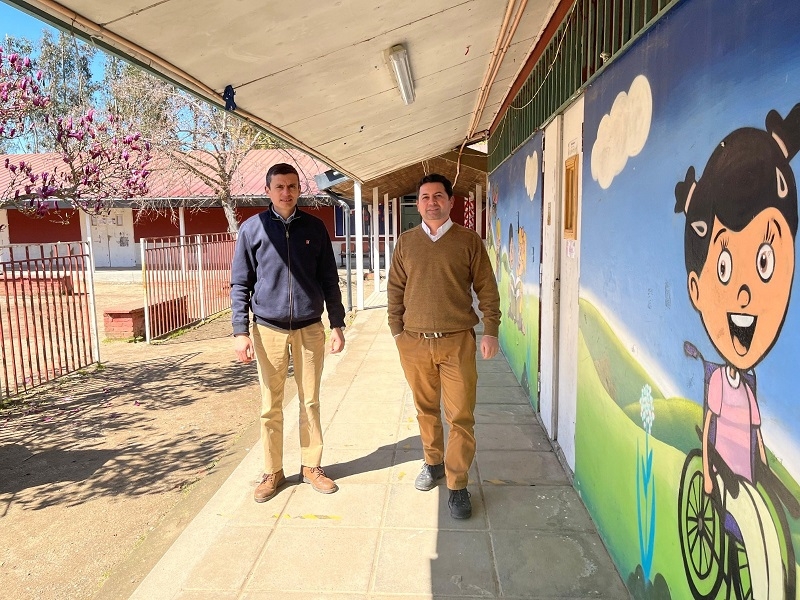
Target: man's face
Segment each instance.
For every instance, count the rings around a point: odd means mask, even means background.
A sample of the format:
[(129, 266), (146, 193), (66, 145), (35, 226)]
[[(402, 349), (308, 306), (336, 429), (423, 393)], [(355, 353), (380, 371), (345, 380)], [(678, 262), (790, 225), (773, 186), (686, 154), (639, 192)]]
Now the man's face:
[(725, 227), (716, 219), (712, 230), (708, 258), (699, 276), (693, 271), (688, 278), (689, 294), (695, 308), (701, 313), (702, 321), (713, 344), (728, 362), (741, 370), (747, 370), (756, 365), (770, 349), (777, 338), (787, 310), (794, 272), (794, 240), (784, 216), (776, 208), (768, 208), (760, 213), (741, 232), (734, 232)]
[(297, 175), (293, 174), (282, 175), (282, 174), (272, 176), (270, 185), (266, 186), (265, 190), (272, 201), (276, 212), (284, 218), (288, 218), (293, 212), (297, 203), (300, 194), (299, 179)]
[(448, 196), (443, 184), (438, 182), (432, 183), (424, 183), (420, 188), (417, 201), (417, 207), (422, 218), (429, 226), (433, 225), (437, 228), (449, 218), (449, 214), (453, 204), (453, 198)]

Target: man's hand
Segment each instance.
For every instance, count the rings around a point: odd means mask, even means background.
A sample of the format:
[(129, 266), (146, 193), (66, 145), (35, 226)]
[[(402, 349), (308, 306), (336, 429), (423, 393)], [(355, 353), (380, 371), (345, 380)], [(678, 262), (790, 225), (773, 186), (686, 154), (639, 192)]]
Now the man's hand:
[(234, 348), (238, 361), (244, 363), (248, 363), (252, 361), (255, 355), (253, 343), (249, 335), (243, 334), (239, 334), (234, 337)]
[(483, 359), (490, 359), (497, 355), (499, 351), (499, 343), (498, 338), (493, 336), (483, 335), (481, 341), (481, 351)]
[(330, 338), (331, 342), (330, 350), (331, 354), (335, 354), (341, 352), (345, 345), (345, 339), (341, 328), (331, 328), (331, 334)]

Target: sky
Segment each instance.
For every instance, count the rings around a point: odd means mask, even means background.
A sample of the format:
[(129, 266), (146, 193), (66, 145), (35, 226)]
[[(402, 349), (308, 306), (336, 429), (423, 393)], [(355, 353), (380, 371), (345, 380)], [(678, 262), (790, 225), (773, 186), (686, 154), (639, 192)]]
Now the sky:
[(7, 35), (15, 37), (25, 37), (35, 42), (40, 38), (43, 29), (48, 28), (52, 31), (56, 30), (40, 20), (28, 15), (20, 10), (5, 3), (0, 0), (0, 46), (3, 43)]

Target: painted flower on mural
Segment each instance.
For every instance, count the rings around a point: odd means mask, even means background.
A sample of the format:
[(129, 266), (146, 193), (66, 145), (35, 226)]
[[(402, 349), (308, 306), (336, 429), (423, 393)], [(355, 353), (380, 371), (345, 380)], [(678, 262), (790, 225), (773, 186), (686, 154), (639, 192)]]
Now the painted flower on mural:
[(645, 384), (642, 389), (639, 401), (640, 405), (640, 412), (642, 421), (644, 428), (648, 435), (651, 433), (653, 423), (655, 418), (654, 409), (654, 403), (651, 386)]
[(649, 447), (649, 442), (653, 423), (655, 419), (654, 404), (651, 385), (645, 384), (641, 390), (639, 402), (640, 406), (640, 413), (645, 433), (645, 445), (643, 453), (637, 440), (637, 470), (636, 493), (638, 537), (642, 572), (646, 585), (650, 580), (655, 543), (655, 526), (656, 504), (655, 481), (653, 475), (653, 449)]
[[(143, 196), (148, 192), (147, 183), (151, 153), (150, 144), (124, 122), (111, 115), (102, 119), (92, 108), (75, 117), (49, 115), (50, 100), (40, 90), (41, 73), (33, 74), (31, 60), (15, 54), (5, 55), (0, 48), (0, 138), (10, 139), (22, 135), (48, 136), (61, 159), (60, 164), (49, 163), (48, 167), (37, 166), (41, 163), (23, 155), (16, 159), (9, 154), (1, 165), (7, 170), (0, 187), (0, 196), (8, 203), (25, 212), (41, 216), (56, 208), (60, 200), (91, 214), (107, 213), (114, 200), (125, 200)], [(28, 125), (32, 111), (43, 111), (43, 118), (35, 120), (39, 125)]]

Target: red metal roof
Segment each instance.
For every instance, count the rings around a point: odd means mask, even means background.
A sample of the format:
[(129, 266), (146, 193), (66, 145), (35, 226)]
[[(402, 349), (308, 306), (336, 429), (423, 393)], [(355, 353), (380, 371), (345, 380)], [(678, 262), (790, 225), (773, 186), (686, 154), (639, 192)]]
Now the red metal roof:
[[(295, 167), (300, 175), (301, 196), (307, 198), (326, 195), (318, 190), (314, 176), (329, 169), (327, 165), (300, 151), (292, 149), (275, 149), (271, 150), (251, 150), (233, 177), (232, 191), (234, 198), (265, 198), (265, 175), (270, 166), (277, 163), (288, 163)], [(196, 175), (188, 175), (168, 167), (168, 160), (164, 158), (154, 157), (151, 163), (152, 172), (148, 180), (149, 191), (148, 198), (169, 200), (186, 199), (199, 201), (216, 197), (213, 190)], [(7, 157), (16, 164), (23, 160), (32, 164), (36, 173), (63, 165), (61, 155), (56, 153), (0, 155), (0, 194), (5, 192), (11, 180), (9, 172), (2, 165)]]

